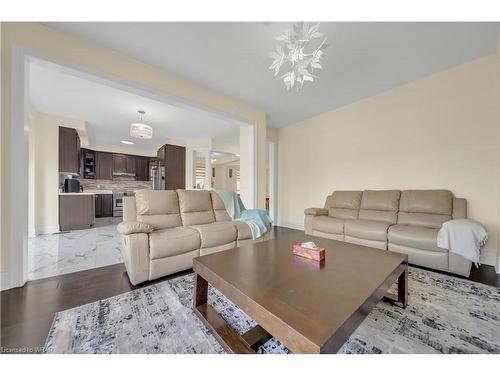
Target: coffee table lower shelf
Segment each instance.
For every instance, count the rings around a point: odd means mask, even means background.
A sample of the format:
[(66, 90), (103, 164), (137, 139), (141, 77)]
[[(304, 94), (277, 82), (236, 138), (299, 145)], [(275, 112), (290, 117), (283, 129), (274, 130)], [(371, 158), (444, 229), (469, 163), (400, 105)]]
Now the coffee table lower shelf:
[(256, 348), (263, 344), (272, 337), (272, 336), (259, 325), (254, 327), (242, 335), (239, 334), (228, 325), (227, 323), (212, 307), (205, 303), (205, 304), (195, 307), (194, 310), (203, 323), (210, 329), (217, 339), (228, 353), (241, 354), (256, 354), (254, 347)]
[(255, 354), (253, 347), (257, 347), (269, 340), (272, 336), (259, 325), (254, 327), (242, 335), (239, 334), (233, 329), (229, 325), (208, 303), (208, 282), (199, 275), (195, 274), (194, 298), (193, 305), (193, 309), (202, 322), (209, 328), (226, 351), (230, 353), (241, 354)]

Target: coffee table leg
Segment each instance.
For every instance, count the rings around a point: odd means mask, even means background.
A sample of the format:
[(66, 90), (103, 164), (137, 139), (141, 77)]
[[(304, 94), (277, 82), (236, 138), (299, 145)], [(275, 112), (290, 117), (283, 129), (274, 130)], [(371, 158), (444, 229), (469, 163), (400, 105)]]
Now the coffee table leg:
[(402, 307), (405, 308), (407, 307), (408, 295), (408, 267), (407, 264), (404, 270), (398, 278), (398, 301), (402, 303)]
[[(255, 350), (250, 346), (264, 337), (264, 333), (268, 333), (261, 329), (251, 329), (244, 338), (231, 328), (229, 324), (219, 315), (215, 309), (208, 305), (208, 283), (200, 274), (195, 274), (193, 297), (193, 309), (195, 313), (205, 325), (205, 326), (211, 330), (215, 337), (227, 352), (239, 354), (255, 354)], [(245, 338), (249, 340), (251, 344), (245, 341)]]
[(193, 301), (193, 307), (196, 308), (207, 303), (208, 293), (208, 282), (199, 275), (195, 274), (194, 296)]

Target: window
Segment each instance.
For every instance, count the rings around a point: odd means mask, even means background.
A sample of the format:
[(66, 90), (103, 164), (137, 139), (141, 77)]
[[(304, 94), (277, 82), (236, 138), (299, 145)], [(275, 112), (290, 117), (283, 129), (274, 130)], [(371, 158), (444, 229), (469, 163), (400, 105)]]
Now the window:
[(236, 170), (236, 193), (239, 194), (240, 194), (240, 172), (239, 168), (237, 169)]
[(195, 188), (198, 189), (204, 189), (205, 179), (205, 167), (203, 166), (196, 166), (195, 177)]

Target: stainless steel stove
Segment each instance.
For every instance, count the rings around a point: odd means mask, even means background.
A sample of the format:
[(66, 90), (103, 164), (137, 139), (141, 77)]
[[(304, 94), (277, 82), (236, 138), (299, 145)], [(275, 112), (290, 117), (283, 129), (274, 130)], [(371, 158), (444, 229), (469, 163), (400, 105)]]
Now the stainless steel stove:
[(122, 217), (123, 215), (123, 197), (130, 196), (135, 196), (135, 192), (131, 190), (126, 190), (128, 191), (114, 191), (113, 194), (113, 216), (118, 217)]

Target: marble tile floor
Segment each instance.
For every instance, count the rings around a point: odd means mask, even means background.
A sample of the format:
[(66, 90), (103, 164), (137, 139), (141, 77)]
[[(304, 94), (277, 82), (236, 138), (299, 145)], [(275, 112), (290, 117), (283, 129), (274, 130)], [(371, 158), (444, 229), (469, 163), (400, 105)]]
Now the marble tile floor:
[(28, 239), (28, 280), (34, 280), (85, 270), (124, 262), (121, 255), (121, 239), (115, 227), (123, 218), (98, 218), (94, 228), (60, 233), (36, 236)]

